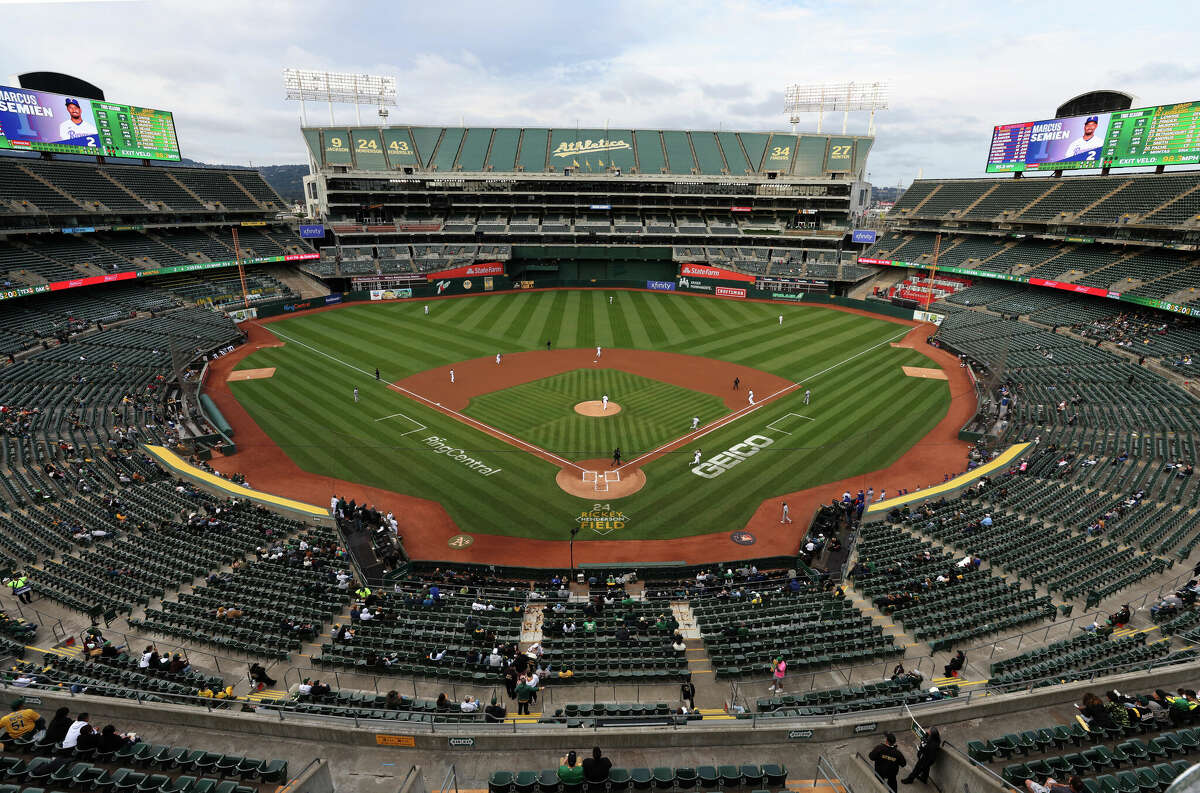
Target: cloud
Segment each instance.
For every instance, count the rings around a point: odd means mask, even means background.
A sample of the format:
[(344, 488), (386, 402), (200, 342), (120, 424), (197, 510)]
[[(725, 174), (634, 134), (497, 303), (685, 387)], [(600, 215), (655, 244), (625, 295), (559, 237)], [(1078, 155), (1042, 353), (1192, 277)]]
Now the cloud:
[[(1098, 86), (1126, 90), (1150, 105), (1200, 98), (1200, 68), (1185, 59), (1168, 61), (1153, 54), (1192, 52), (1194, 24), (1163, 25), (1162, 19), (1196, 19), (1190, 3), (1164, 0), (1154, 14), (1132, 15), (1114, 0), (1093, 0), (1088, 18), (1121, 23), (1068, 27), (1048, 22), (1046, 4), (1014, 0), (1004, 12), (1022, 24), (998, 24), (994, 5), (933, 0), (921, 5), (850, 0), (737, 0), (684, 5), (664, 0), (607, 0), (603, 3), (555, 4), (523, 0), (500, 3), (466, 0), (453, 4), (360, 1), (351, 8), (331, 0), (213, 0), (204, 3), (164, 0), (108, 4), (6, 4), (5, 29), (22, 33), (6, 40), (5, 60), (13, 71), (51, 68), (97, 82), (112, 99), (174, 111), (184, 155), (211, 162), (268, 164), (306, 162), (297, 106), (283, 100), (281, 71), (285, 66), (395, 75), (400, 98), (390, 117), (395, 124), (581, 127), (790, 130), (782, 95), (789, 84), (886, 80), (891, 84), (890, 109), (876, 114), (877, 138), (867, 169), (881, 185), (910, 180), (921, 169), (929, 176), (980, 176), (993, 124), (1050, 116), (1061, 101)], [(64, 12), (81, 33), (75, 46), (65, 47), (59, 32)], [(329, 108), (311, 101), (306, 108), (310, 122), (326, 123)], [(824, 131), (841, 131), (842, 113), (830, 111), (823, 118)], [(850, 113), (848, 130), (866, 132), (867, 113)], [(354, 124), (354, 107), (335, 108), (338, 124)], [(816, 114), (804, 115), (801, 130), (815, 130)], [(374, 108), (363, 107), (364, 121), (375, 120)]]

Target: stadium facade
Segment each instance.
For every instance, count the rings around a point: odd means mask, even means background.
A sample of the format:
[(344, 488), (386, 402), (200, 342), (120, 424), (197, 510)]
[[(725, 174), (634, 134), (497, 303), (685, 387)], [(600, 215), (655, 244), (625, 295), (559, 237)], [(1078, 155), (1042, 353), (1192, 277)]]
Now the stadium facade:
[(312, 175), (305, 180), (309, 214), (325, 217), (337, 248), (314, 271), (323, 276), (356, 276), (376, 281), (483, 261), (505, 261), (511, 278), (568, 280), (621, 277), (632, 271), (651, 277), (673, 277), (677, 262), (707, 263), (765, 276), (807, 277), (825, 282), (851, 280), (864, 272), (853, 266), (841, 270), (843, 248), (848, 253), (851, 227), (869, 203), (869, 187), (863, 180), (873, 137), (763, 132), (395, 126), (384, 128), (304, 128)]

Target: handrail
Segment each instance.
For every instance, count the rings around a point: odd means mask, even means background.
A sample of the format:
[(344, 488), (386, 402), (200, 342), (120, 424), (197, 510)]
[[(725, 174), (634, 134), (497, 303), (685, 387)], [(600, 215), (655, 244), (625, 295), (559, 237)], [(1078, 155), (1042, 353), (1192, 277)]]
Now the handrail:
[[(335, 712), (330, 714), (299, 713), (289, 707), (266, 702), (251, 702), (243, 698), (219, 699), (180, 694), (151, 692), (108, 685), (83, 685), (84, 692), (72, 691), (74, 684), (66, 680), (55, 680), (53, 675), (41, 675), (47, 680), (28, 686), (15, 686), (11, 680), (0, 680), (0, 688), (24, 692), (43, 690), (49, 693), (73, 697), (90, 693), (129, 699), (130, 692), (140, 705), (146, 700), (203, 706), (210, 711), (250, 705), (258, 712), (275, 713), (281, 722), (290, 718), (343, 721), (351, 722), (356, 728), (365, 726), (384, 731), (395, 728), (395, 720), (373, 719), (360, 715), (359, 709), (342, 707), (335, 704), (322, 706)], [(817, 716), (779, 716), (768, 713), (749, 713), (737, 715), (730, 726), (751, 729), (774, 727), (824, 725), (849, 723), (866, 718), (876, 719), (905, 716), (913, 712), (926, 712), (945, 705), (968, 705), (980, 697), (1016, 693), (1007, 687), (1003, 690), (980, 686), (953, 698), (838, 714), (825, 714)], [(491, 723), (482, 720), (435, 722), (405, 722), (405, 731), (448, 732), (531, 731), (564, 726), (560, 721), (553, 724), (527, 723), (528, 718), (510, 715), (503, 722)], [(1088, 678), (1069, 682), (1073, 683), (1088, 682), (1124, 671), (1141, 671), (1162, 666), (1144, 663), (1093, 671)], [(596, 731), (628, 722), (629, 726), (645, 726), (646, 716), (616, 717), (603, 717), (604, 727), (594, 721), (590, 729)], [(693, 722), (681, 716), (669, 717), (669, 728), (677, 730), (686, 727)], [(1022, 685), (1027, 692), (1034, 690), (1036, 680)], [(664, 723), (657, 724), (656, 729), (667, 726), (667, 718), (659, 717)], [(462, 714), (450, 712), (442, 715), (452, 717)]]
[(943, 740), (942, 743), (943, 748), (951, 748), (960, 756), (966, 759), (968, 764), (983, 771), (991, 777), (1003, 787), (1021, 793), (1021, 791), (985, 765), (978, 762), (967, 753), (962, 752), (951, 740)]

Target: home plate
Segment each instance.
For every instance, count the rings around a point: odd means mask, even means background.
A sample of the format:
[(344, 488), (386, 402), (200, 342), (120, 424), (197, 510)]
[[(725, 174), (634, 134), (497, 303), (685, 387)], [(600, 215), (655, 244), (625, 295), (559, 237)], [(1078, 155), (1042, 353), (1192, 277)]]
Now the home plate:
[(231, 382), (272, 378), (276, 370), (275, 366), (268, 368), (264, 368), (237, 370), (230, 373), (227, 377), (226, 382)]
[(941, 369), (926, 368), (907, 366), (901, 366), (906, 376), (919, 378), (930, 379), (948, 380), (946, 373)]

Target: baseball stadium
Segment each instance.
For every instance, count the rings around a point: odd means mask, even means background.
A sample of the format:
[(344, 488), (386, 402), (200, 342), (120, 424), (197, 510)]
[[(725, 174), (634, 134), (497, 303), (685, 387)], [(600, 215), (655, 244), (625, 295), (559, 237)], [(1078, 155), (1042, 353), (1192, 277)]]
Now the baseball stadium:
[(886, 209), (873, 199), (867, 163), (876, 135), (794, 131), (542, 127), (430, 126), (414, 123), (296, 125), (309, 161), (296, 207), (257, 170), (182, 163), (171, 112), (117, 104), (81, 78), (37, 71), (0, 90), (0, 556), (6, 573), (0, 636), (6, 694), (0, 791), (623, 793), (632, 789), (886, 793), (903, 783), (970, 792), (1159, 793), (1188, 786), (1199, 741), (1200, 487), (1194, 475), (1200, 396), (1193, 374), (1200, 343), (1200, 102), (1137, 109), (1120, 91), (1077, 96), (1057, 120), (995, 126), (986, 178), (918, 178)]

